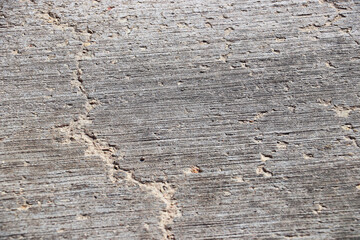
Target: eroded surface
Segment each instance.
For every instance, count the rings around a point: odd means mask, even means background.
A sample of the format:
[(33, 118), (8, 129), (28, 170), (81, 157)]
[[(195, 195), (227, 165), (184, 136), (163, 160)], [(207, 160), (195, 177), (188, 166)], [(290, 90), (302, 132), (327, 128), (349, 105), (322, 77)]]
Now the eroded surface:
[(284, 238), (325, 239), (359, 237), (360, 183), (359, 170), (360, 139), (359, 22), (360, 10), (358, 1), (195, 1), (77, 1), (23, 0), (1, 2), (0, 34), (1, 38), (0, 176), (1, 188), (0, 229), (2, 238), (90, 238), (121, 239), (197, 239)]

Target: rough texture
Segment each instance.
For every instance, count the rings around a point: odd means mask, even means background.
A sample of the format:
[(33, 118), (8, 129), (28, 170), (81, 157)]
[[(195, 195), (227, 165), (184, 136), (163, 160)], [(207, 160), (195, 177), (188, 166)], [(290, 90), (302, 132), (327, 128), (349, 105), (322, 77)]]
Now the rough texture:
[(0, 8), (0, 238), (5, 239), (195, 239), (339, 239), (360, 238), (360, 76), (360, 4), (358, 0), (241, 1), (209, 0), (178, 1), (62, 0), (1, 0)]

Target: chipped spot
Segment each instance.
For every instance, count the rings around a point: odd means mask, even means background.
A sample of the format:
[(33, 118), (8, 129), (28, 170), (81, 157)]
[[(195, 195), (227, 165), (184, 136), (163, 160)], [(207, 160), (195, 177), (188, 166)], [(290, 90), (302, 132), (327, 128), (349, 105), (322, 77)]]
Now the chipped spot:
[(18, 208), (16, 209), (20, 211), (25, 211), (29, 209), (30, 207), (30, 205), (26, 204), (24, 204)]
[(278, 141), (276, 145), (276, 146), (279, 150), (283, 150), (287, 149), (287, 147), (288, 143), (284, 141)]
[(202, 170), (199, 166), (193, 165), (195, 166), (192, 166), (189, 168), (185, 170), (184, 169), (184, 173), (185, 175), (192, 174), (197, 174), (202, 172)]
[(270, 113), (276, 111), (273, 109), (269, 111), (263, 111), (257, 114), (254, 118), (255, 122), (256, 121), (262, 118)]
[(308, 154), (303, 154), (303, 158), (305, 159), (309, 159), (313, 158), (313, 154), (307, 153)]
[(280, 50), (271, 48), (271, 51), (276, 54), (280, 54)]
[(353, 130), (353, 126), (350, 124), (344, 124), (346, 125), (342, 125), (341, 128), (344, 130), (349, 131)]
[(236, 176), (232, 178), (235, 182), (245, 182), (243, 178), (243, 176)]
[(254, 120), (239, 120), (237, 121), (241, 124), (250, 124), (254, 123)]
[(269, 114), (275, 111), (273, 108), (272, 110), (268, 111), (263, 111), (256, 114), (253, 119), (239, 120), (238, 121), (239, 123), (244, 124), (251, 124), (255, 122), (256, 122), (264, 117)]
[(223, 195), (227, 197), (232, 195), (231, 192), (227, 191), (226, 191), (222, 194), (225, 194)]
[(334, 106), (332, 110), (335, 111), (337, 116), (340, 117), (344, 118), (348, 118), (350, 113), (352, 110), (348, 108), (340, 106)]
[(265, 168), (263, 165), (261, 165), (257, 167), (256, 172), (257, 175), (261, 175), (267, 178), (274, 176), (272, 175), (274, 174), (266, 169)]
[(76, 215), (76, 220), (78, 220), (82, 221), (86, 220), (90, 218), (87, 214), (80, 214)]
[(199, 168), (201, 167), (196, 166), (192, 166), (190, 170), (191, 173), (199, 173), (203, 171)]
[(319, 103), (321, 105), (326, 106), (330, 106), (331, 105), (331, 101), (330, 100), (318, 99), (317, 98), (317, 103)]
[(264, 154), (260, 153), (260, 158), (262, 162), (267, 162), (265, 161), (269, 160), (273, 158), (272, 155)]
[(181, 23), (177, 23), (177, 26), (180, 28), (189, 28), (189, 25), (188, 24), (184, 22), (179, 22)]
[(227, 27), (224, 31), (224, 35), (226, 36), (230, 35), (233, 30), (234, 32), (234, 28), (230, 27), (228, 29)]
[(275, 41), (278, 42), (283, 42), (287, 39), (284, 37), (276, 37)]
[(319, 29), (319, 27), (312, 24), (313, 25), (309, 25), (304, 27), (300, 27), (300, 30), (304, 32), (310, 32), (315, 31)]
[(245, 61), (241, 61), (243, 62), (240, 62), (241, 67), (244, 68), (249, 68), (249, 67)]
[(344, 137), (346, 140), (351, 142), (351, 146), (352, 145), (357, 147), (360, 147), (359, 145), (360, 145), (360, 143), (358, 143), (358, 142), (355, 137), (351, 136), (344, 136)]
[(261, 143), (263, 139), (262, 138), (261, 136), (258, 136), (254, 137), (253, 141), (256, 143)]
[(322, 211), (323, 210), (327, 208), (323, 205), (321, 204), (315, 204), (315, 208), (317, 208), (313, 210), (313, 213), (317, 215), (321, 213)]
[(226, 62), (227, 62), (228, 57), (229, 57), (233, 54), (229, 53), (227, 54), (221, 55), (219, 59), (221, 61), (225, 63)]
[(211, 68), (208, 66), (203, 64), (201, 65), (200, 66), (200, 72), (202, 73), (207, 71)]
[(220, 61), (225, 62), (227, 61), (227, 56), (225, 55), (221, 55), (219, 59)]
[(333, 69), (337, 68), (329, 61), (327, 61), (326, 63), (325, 61), (325, 66), (329, 68)]
[(209, 41), (205, 40), (203, 40), (199, 41), (199, 44), (202, 45), (206, 45), (210, 44)]

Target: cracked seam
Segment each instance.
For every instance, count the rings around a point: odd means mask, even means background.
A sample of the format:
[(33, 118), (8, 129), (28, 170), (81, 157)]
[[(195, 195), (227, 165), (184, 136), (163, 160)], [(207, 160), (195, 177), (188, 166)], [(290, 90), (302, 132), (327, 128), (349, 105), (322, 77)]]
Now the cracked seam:
[(180, 217), (181, 213), (177, 205), (177, 201), (174, 197), (176, 189), (167, 182), (144, 182), (136, 179), (133, 172), (120, 167), (118, 162), (113, 160), (117, 149), (115, 145), (112, 145), (103, 140), (98, 139), (95, 134), (88, 130), (86, 126), (92, 123), (90, 116), (91, 111), (101, 104), (99, 100), (90, 97), (83, 84), (82, 76), (83, 72), (79, 64), (87, 51), (86, 47), (90, 44), (92, 31), (85, 32), (77, 31), (76, 27), (61, 23), (61, 18), (49, 12), (38, 14), (41, 19), (46, 20), (56, 28), (69, 29), (75, 34), (81, 34), (86, 40), (82, 41), (82, 45), (75, 58), (76, 62), (76, 68), (71, 84), (77, 91), (77, 93), (85, 98), (85, 112), (78, 115), (76, 119), (71, 120), (69, 124), (62, 126), (57, 126), (53, 129), (61, 132), (66, 135), (66, 140), (61, 143), (67, 144), (73, 141), (78, 143), (87, 147), (85, 151), (85, 156), (96, 156), (102, 159), (106, 166), (107, 175), (110, 181), (115, 184), (119, 183), (119, 178), (115, 177), (116, 173), (121, 173), (125, 175), (124, 180), (128, 182), (136, 185), (142, 190), (152, 195), (166, 204), (165, 210), (160, 210), (160, 218), (159, 225), (163, 235), (163, 239), (175, 239), (174, 235), (171, 231), (171, 225), (176, 217)]
[[(350, 10), (347, 8), (346, 8), (338, 6), (336, 2), (332, 2), (325, 0), (319, 0), (319, 3), (322, 4), (326, 3), (327, 4), (336, 11), (337, 14), (336, 15), (333, 19), (329, 19), (324, 25), (318, 27), (329, 26), (330, 26), (334, 24), (334, 22), (342, 18), (344, 18), (347, 16), (343, 15), (342, 11), (346, 10)], [(339, 25), (338, 27), (340, 30), (341, 31), (345, 33), (358, 45), (360, 45), (360, 42), (353, 36), (351, 32), (352, 28), (341, 28)], [(351, 10), (351, 7), (350, 9)]]

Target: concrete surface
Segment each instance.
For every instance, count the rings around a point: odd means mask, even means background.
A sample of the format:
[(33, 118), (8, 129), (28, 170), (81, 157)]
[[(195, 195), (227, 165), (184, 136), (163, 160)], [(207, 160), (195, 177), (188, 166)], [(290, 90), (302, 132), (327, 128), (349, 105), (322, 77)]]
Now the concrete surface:
[(360, 239), (360, 233), (360, 30), (360, 1), (322, 0), (243, 1), (227, 0), (155, 1), (111, 0), (0, 0), (0, 239)]

